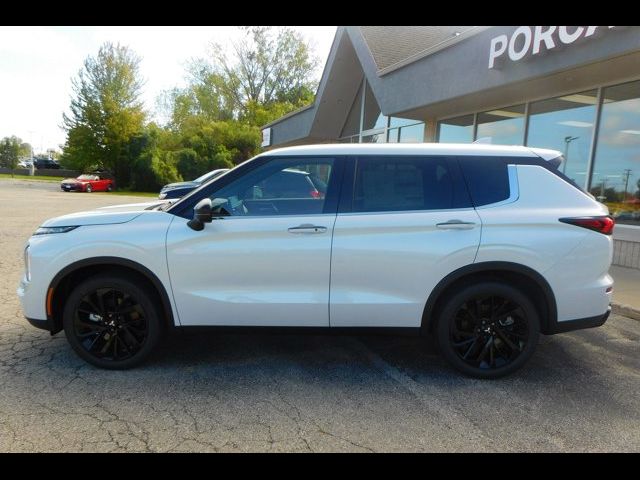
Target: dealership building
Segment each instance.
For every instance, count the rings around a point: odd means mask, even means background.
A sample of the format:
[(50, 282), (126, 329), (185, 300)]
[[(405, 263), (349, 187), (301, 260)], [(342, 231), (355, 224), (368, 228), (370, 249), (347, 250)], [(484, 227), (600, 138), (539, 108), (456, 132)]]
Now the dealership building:
[(614, 264), (640, 268), (640, 26), (619, 26), (340, 26), (337, 30), (313, 104), (291, 113), (263, 127), (263, 147), (270, 148), (311, 143), (398, 142), (484, 143), (531, 146), (556, 149), (565, 155), (564, 173), (607, 205), (616, 219)]

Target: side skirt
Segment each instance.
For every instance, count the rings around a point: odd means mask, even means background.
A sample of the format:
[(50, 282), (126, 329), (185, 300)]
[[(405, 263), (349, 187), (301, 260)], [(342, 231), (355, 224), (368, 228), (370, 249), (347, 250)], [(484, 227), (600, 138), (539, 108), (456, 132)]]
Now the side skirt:
[(396, 336), (421, 336), (423, 333), (423, 329), (419, 327), (283, 327), (261, 326), (177, 326), (172, 329), (175, 332), (189, 333), (210, 332), (214, 332), (222, 334), (268, 334), (281, 335), (285, 334), (302, 335), (306, 334), (311, 335), (342, 335), (346, 336), (367, 335)]

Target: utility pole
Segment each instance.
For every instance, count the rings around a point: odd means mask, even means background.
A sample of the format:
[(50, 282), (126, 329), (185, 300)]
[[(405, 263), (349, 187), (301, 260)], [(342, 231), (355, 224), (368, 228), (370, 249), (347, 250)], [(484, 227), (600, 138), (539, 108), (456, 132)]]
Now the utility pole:
[(626, 201), (627, 197), (627, 195), (628, 183), (631, 172), (631, 169), (625, 169), (624, 172), (623, 176), (625, 177), (625, 188), (624, 193), (623, 202)]
[(566, 136), (564, 139), (565, 145), (564, 157), (563, 168), (563, 174), (566, 173), (566, 166), (568, 162), (568, 158), (569, 144), (573, 141), (579, 139), (579, 137)]
[(29, 130), (30, 138), (31, 159), (31, 165), (29, 169), (29, 175), (34, 177), (35, 173), (35, 167), (33, 149), (33, 136), (35, 132), (31, 130)]

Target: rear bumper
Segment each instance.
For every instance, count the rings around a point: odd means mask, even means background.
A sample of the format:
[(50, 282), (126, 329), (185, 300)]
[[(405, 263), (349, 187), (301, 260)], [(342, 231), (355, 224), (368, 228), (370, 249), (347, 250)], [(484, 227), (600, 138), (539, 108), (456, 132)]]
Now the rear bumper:
[(548, 330), (547, 334), (554, 334), (567, 332), (582, 329), (598, 327), (603, 325), (607, 320), (611, 312), (611, 306), (609, 306), (605, 314), (597, 316), (567, 321), (557, 322)]

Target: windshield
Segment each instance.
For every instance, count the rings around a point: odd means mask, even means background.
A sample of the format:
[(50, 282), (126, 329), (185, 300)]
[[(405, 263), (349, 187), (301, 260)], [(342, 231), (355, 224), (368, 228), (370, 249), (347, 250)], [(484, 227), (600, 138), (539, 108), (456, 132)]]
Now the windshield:
[(97, 180), (98, 178), (97, 176), (93, 175), (88, 175), (84, 174), (86, 175), (81, 175), (76, 178), (79, 180)]

